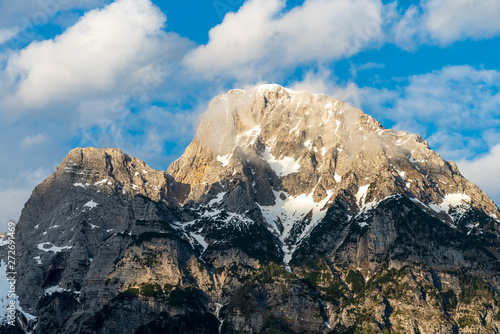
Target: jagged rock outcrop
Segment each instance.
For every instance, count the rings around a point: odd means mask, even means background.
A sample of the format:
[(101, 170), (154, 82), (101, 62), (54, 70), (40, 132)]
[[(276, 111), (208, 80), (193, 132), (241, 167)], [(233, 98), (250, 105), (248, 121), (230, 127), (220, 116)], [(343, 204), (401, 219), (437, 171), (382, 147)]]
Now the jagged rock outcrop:
[(294, 92), (272, 84), (246, 90), (235, 90), (214, 99), (201, 122), (197, 135), (182, 157), (170, 165), (166, 172), (154, 171), (143, 162), (114, 149), (79, 148), (71, 151), (53, 174), (36, 188), (24, 209), (18, 226), (20, 325), (32, 333), (250, 333), (455, 333), (500, 333), (500, 211), (484, 193), (461, 175), (456, 165), (441, 158), (419, 136), (385, 129), (376, 121), (359, 110), (323, 95)]

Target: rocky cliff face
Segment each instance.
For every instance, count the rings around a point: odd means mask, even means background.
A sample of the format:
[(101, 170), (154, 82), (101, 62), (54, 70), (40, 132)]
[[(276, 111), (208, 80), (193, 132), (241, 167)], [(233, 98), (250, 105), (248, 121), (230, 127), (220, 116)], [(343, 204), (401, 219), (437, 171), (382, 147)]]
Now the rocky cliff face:
[(183, 156), (162, 173), (116, 149), (75, 149), (34, 192), (23, 211), (18, 227), (20, 326), (34, 333), (313, 333), (500, 333), (500, 213), (496, 205), (478, 188), (463, 177), (453, 163), (444, 160), (418, 136), (384, 129), (377, 121), (354, 108), (326, 96), (294, 92), (278, 86), (268, 85), (246, 90), (234, 90), (213, 100), (199, 127), (198, 133)]

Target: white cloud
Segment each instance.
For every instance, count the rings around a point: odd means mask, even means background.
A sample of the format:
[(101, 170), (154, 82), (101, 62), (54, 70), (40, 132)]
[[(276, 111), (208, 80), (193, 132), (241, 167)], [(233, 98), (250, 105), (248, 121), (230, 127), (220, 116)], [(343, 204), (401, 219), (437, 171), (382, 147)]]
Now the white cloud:
[[(360, 87), (352, 80), (346, 83), (339, 82), (337, 77), (327, 68), (323, 66), (319, 66), (316, 70), (307, 71), (303, 76), (302, 80), (291, 83), (290, 88), (297, 91), (303, 90), (315, 93), (324, 94), (348, 103), (357, 108), (361, 108), (369, 106), (372, 110), (382, 110), (377, 106), (381, 106), (390, 101), (395, 101), (400, 97), (400, 93), (396, 91), (392, 91), (385, 89), (379, 89), (367, 87)], [(382, 68), (381, 64), (367, 63), (359, 66), (353, 65), (355, 73), (357, 68), (363, 70), (374, 68)]]
[[(142, 111), (135, 115), (131, 115), (122, 121), (111, 124), (106, 128), (100, 129), (102, 133), (97, 133), (97, 137), (100, 141), (100, 146), (106, 146), (119, 147), (129, 154), (144, 160), (149, 164), (153, 164), (159, 168), (167, 168), (165, 161), (169, 159), (173, 160), (177, 159), (184, 149), (194, 137), (199, 121), (201, 110), (189, 112), (181, 111), (173, 112), (167, 109), (153, 106)], [(166, 148), (166, 143), (170, 143), (168, 151)], [(83, 146), (91, 144), (83, 142)], [(206, 108), (200, 108), (205, 112)]]
[[(79, 137), (84, 132), (96, 135), (92, 144), (98, 147), (113, 146), (125, 149), (132, 147), (140, 136), (128, 133), (130, 129), (144, 131), (139, 125), (143, 116), (139, 116), (152, 101), (173, 101), (157, 97), (169, 93), (174, 102), (183, 103), (180, 91), (187, 91), (191, 83), (178, 80), (170, 80), (173, 76), (180, 79), (178, 65), (188, 49), (193, 47), (193, 43), (175, 34), (164, 32), (166, 16), (148, 0), (119, 0), (103, 8), (89, 11), (72, 26), (54, 39), (35, 42), (18, 51), (7, 51), (0, 54), (0, 138), (9, 145), (0, 146), (0, 183), (2, 187), (0, 194), (0, 224), (19, 217), (20, 210), (34, 187), (42, 180), (33, 173), (19, 174), (18, 171), (40, 166), (51, 172), (70, 150), (86, 139)], [(176, 127), (167, 122), (163, 122), (164, 129), (150, 118), (161, 139), (177, 142), (178, 138), (169, 137), (169, 133), (181, 133), (184, 126)], [(135, 153), (148, 154), (138, 148)]]
[(302, 80), (293, 82), (290, 86), (291, 89), (297, 91), (307, 91), (319, 94), (333, 95), (336, 86), (334, 82), (335, 78), (332, 73), (328, 68), (323, 67), (319, 67), (316, 71), (311, 70), (305, 73)]
[[(29, 198), (36, 185), (37, 185), (51, 173), (41, 167), (33, 171), (26, 171), (18, 173), (14, 176), (15, 182), (16, 183), (5, 187), (0, 191), (0, 232), (4, 232), (6, 230), (7, 224), (10, 220), (16, 221), (18, 220), (22, 209)], [(8, 184), (9, 181), (2, 180), (2, 184)]]
[(492, 199), (498, 206), (500, 203), (500, 144), (495, 146), (485, 155), (472, 160), (461, 160), (456, 162), (463, 175), (471, 181), (475, 183), (492, 198)]
[(383, 64), (370, 62), (366, 62), (368, 63), (365, 63), (356, 67), (357, 72), (361, 71), (374, 69), (378, 69), (385, 68), (385, 65)]
[[(429, 133), (426, 139), (430, 146), (434, 149), (446, 159), (452, 160), (454, 161), (465, 157), (472, 158), (478, 154), (475, 152), (479, 152), (488, 146), (481, 137), (482, 130), (472, 134), (465, 135), (457, 131), (449, 131), (446, 129), (443, 130)], [(424, 124), (416, 122), (414, 123), (422, 129), (428, 128), (430, 124)]]
[(407, 10), (399, 21), (395, 23), (394, 27), (392, 28), (394, 37), (394, 42), (400, 47), (405, 50), (412, 50), (416, 49), (418, 43), (422, 42), (426, 38), (427, 34), (424, 25), (421, 12), (419, 7), (411, 5)]
[(87, 12), (76, 24), (54, 39), (31, 43), (28, 47), (13, 55), (7, 60), (6, 73), (11, 83), (17, 84), (15, 92), (7, 101), (11, 109), (20, 108), (39, 108), (51, 103), (77, 101), (96, 93), (102, 94), (130, 89), (136, 85), (140, 85), (153, 66), (175, 56), (180, 58), (190, 44), (173, 34), (167, 34), (162, 31), (166, 18), (164, 14), (148, 0), (119, 0), (101, 9), (97, 9)]
[(29, 147), (42, 144), (46, 142), (47, 142), (48, 139), (45, 133), (39, 133), (33, 136), (27, 136), (23, 139), (22, 144), (23, 147)]
[(425, 4), (428, 15), (426, 19), (426, 26), (432, 36), (442, 43), (448, 43), (467, 38), (478, 39), (494, 37), (500, 34), (500, 2), (496, 0), (429, 0)]
[(404, 120), (408, 118), (417, 120), (420, 124), (432, 125), (446, 131), (473, 131), (484, 130), (496, 126), (500, 126), (500, 96), (497, 91), (500, 86), (500, 72), (493, 70), (477, 70), (469, 66), (449, 66), (439, 70), (426, 74), (411, 76), (409, 80), (409, 85), (405, 88), (404, 97), (396, 102), (395, 108), (398, 112), (395, 119)]
[(231, 77), (258, 80), (261, 75), (267, 78), (281, 69), (310, 62), (330, 61), (355, 54), (364, 49), (375, 45), (382, 40), (383, 6), (380, 0), (339, 0), (335, 1), (321, 0), (306, 0), (303, 5), (284, 12), (285, 0), (250, 0), (243, 5), (237, 13), (228, 13), (221, 24), (212, 29), (209, 34), (210, 39), (208, 44), (199, 47), (186, 57), (186, 65), (194, 70), (209, 76), (226, 75)]
[(19, 31), (20, 30), (16, 27), (12, 28), (8, 28), (0, 29), (0, 45), (7, 42), (11, 39), (16, 36)]
[(395, 43), (404, 49), (410, 50), (414, 49), (420, 44), (432, 44), (447, 45), (457, 41), (468, 39), (476, 40), (494, 37), (500, 35), (500, 2), (496, 0), (422, 0), (420, 7), (414, 6), (410, 6), (399, 21), (393, 28), (394, 39)]

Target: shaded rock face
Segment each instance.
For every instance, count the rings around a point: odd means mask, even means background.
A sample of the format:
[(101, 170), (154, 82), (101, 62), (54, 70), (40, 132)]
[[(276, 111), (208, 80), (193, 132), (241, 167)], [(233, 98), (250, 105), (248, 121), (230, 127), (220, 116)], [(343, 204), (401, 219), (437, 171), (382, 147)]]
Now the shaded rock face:
[(214, 99), (202, 121), (197, 134), (183, 156), (164, 172), (152, 170), (143, 162), (114, 149), (81, 148), (72, 150), (52, 175), (35, 189), (17, 225), (20, 314), (20, 328), (35, 333), (374, 333), (498, 333), (500, 329), (500, 266), (499, 209), (486, 195), (461, 175), (456, 166), (433, 152), (419, 136), (384, 129), (378, 122), (356, 109), (325, 96), (294, 92), (278, 86), (267, 85), (244, 91), (236, 89)]

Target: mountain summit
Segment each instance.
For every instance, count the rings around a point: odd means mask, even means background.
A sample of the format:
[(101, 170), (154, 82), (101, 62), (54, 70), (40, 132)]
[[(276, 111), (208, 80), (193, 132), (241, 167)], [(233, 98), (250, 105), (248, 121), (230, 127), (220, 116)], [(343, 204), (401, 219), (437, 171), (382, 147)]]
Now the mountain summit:
[[(232, 196), (241, 200), (232, 202), (228, 210), (244, 214), (249, 211), (259, 211), (276, 236), (283, 242), (288, 262), (294, 250), (322, 219), (331, 203), (341, 196), (351, 202), (348, 212), (353, 217), (372, 208), (390, 196), (401, 195), (411, 200), (428, 213), (467, 233), (481, 233), (483, 227), (459, 225), (467, 209), (479, 210), (497, 221), (500, 216), (497, 207), (484, 193), (462, 176), (454, 163), (446, 161), (428, 147), (427, 143), (419, 136), (385, 129), (381, 124), (358, 109), (324, 95), (316, 95), (306, 92), (295, 92), (277, 85), (264, 85), (250, 90), (232, 90), (228, 94), (215, 98), (202, 120), (196, 137), (183, 156), (169, 167), (168, 172), (177, 182), (189, 184), (192, 189), (185, 201), (203, 202), (202, 196), (210, 193), (207, 199), (220, 198), (222, 203)], [(241, 182), (237, 188), (230, 185), (235, 179)]]
[(265, 85), (245, 90), (233, 90), (214, 99), (202, 120), (195, 138), (180, 159), (172, 163), (166, 172), (158, 171), (116, 149), (77, 148), (70, 152), (52, 175), (35, 189), (18, 223), (20, 326), (34, 333), (307, 333), (495, 333), (500, 331), (500, 210), (479, 188), (464, 178), (454, 163), (443, 160), (419, 135), (390, 131), (365, 113), (329, 96), (293, 91), (277, 85)]

